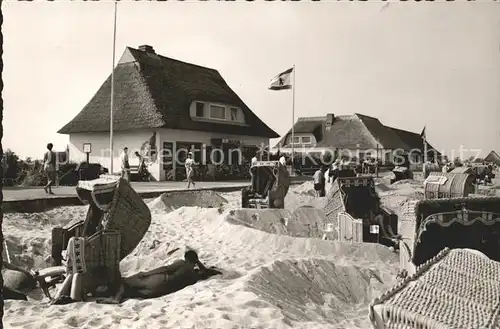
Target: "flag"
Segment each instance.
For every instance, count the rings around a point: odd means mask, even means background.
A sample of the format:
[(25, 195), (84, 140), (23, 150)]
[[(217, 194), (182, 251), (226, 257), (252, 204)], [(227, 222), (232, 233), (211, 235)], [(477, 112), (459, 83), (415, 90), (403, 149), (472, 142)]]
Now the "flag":
[(283, 90), (290, 89), (292, 88), (291, 77), (291, 73), (293, 72), (293, 68), (291, 68), (279, 74), (271, 80), (271, 83), (269, 87), (270, 90)]
[(422, 139), (426, 139), (426, 128), (425, 125), (420, 135)]

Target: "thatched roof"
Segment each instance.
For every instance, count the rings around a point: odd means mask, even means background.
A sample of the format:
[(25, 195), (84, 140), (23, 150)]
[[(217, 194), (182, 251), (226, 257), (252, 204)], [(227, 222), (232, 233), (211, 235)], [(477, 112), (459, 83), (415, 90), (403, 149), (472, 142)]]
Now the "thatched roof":
[[(395, 132), (388, 127), (384, 126), (378, 119), (357, 113), (350, 115), (335, 116), (333, 123), (329, 129), (326, 126), (327, 117), (303, 117), (298, 119), (294, 126), (294, 133), (313, 133), (316, 138), (318, 147), (330, 147), (344, 149), (376, 149), (377, 147), (383, 149), (402, 149), (407, 150), (411, 149)], [(291, 134), (291, 129), (287, 134), (282, 138), (278, 144), (282, 147), (286, 147), (285, 143), (287, 136)]]
[(408, 146), (396, 133), (389, 128), (384, 125), (376, 118), (356, 113), (356, 115), (361, 121), (370, 133), (381, 146), (385, 149), (400, 149), (407, 150)]
[[(416, 149), (420, 150), (421, 153), (424, 153), (424, 147), (422, 138), (420, 134), (412, 132), (391, 127), (387, 127), (396, 133), (406, 145), (408, 145), (410, 149), (416, 150)], [(427, 142), (428, 153), (432, 152), (436, 152), (437, 156), (442, 154), (434, 148), (431, 144)]]
[(500, 166), (500, 157), (497, 152), (496, 153), (493, 149), (488, 155), (488, 156), (485, 157), (484, 161), (489, 162), (495, 163), (495, 164)]
[[(114, 70), (115, 80), (115, 94), (114, 131), (120, 131), (142, 129), (167, 128), (175, 129), (205, 131), (214, 131), (230, 134), (256, 136), (275, 138), (280, 136), (255, 115), (228, 85), (217, 70), (183, 62), (155, 54), (152, 48), (149, 52), (127, 47), (122, 57), (129, 57), (125, 62), (121, 60)], [(110, 119), (111, 75), (99, 89), (93, 97), (77, 116), (57, 132), (63, 134), (98, 132), (109, 132)], [(189, 112), (190, 105), (194, 100), (223, 103), (241, 108), (245, 117), (246, 125), (241, 125), (196, 121), (191, 118)]]

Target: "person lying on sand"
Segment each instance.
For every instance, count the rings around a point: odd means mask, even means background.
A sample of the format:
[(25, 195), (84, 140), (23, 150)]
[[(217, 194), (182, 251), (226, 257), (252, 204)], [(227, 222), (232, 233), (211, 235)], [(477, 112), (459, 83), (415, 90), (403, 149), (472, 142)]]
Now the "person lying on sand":
[(98, 301), (99, 303), (114, 304), (119, 304), (123, 299), (148, 298), (154, 298), (163, 296), (180, 290), (201, 280), (205, 280), (214, 275), (223, 274), (214, 268), (206, 268), (199, 260), (196, 252), (189, 250), (184, 255), (184, 260), (178, 260), (169, 265), (157, 268), (147, 272), (141, 272), (129, 277), (123, 278), (117, 293), (114, 297), (103, 299)]

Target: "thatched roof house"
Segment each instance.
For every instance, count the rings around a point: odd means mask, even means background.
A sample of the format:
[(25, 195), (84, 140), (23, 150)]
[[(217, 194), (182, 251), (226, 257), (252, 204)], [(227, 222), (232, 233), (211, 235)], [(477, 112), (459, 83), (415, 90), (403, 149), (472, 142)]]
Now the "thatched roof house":
[(500, 166), (500, 157), (497, 152), (496, 152), (493, 150), (485, 157), (484, 161), (493, 163), (499, 166)]
[[(149, 46), (141, 46), (139, 50), (127, 46), (124, 54), (115, 69), (114, 131), (123, 131), (137, 129), (149, 129), (164, 128), (205, 131), (211, 132), (216, 131), (223, 133), (275, 138), (280, 136), (258, 118), (229, 86), (217, 70), (188, 63), (166, 57), (156, 54), (153, 48)], [(99, 132), (109, 132), (110, 122), (110, 116), (111, 74), (89, 102), (76, 117), (57, 132), (63, 134)], [(246, 124), (227, 124), (221, 121), (215, 122), (200, 120), (194, 120), (190, 115), (190, 104), (196, 100), (228, 104), (242, 109)]]
[[(408, 152), (412, 150), (417, 153), (423, 153), (424, 149), (423, 142), (420, 134), (390, 127), (383, 124), (376, 118), (357, 113), (350, 115), (346, 115), (336, 116), (330, 113), (325, 116), (317, 117), (302, 117), (297, 120), (294, 126), (294, 144), (309, 149), (317, 149), (330, 148), (352, 150), (402, 150)], [(277, 144), (275, 148), (286, 149), (291, 147), (291, 134), (292, 130), (290, 129)], [(428, 142), (428, 155), (439, 154)]]
[[(172, 151), (189, 146), (212, 145), (214, 140), (221, 144), (228, 140), (239, 145), (255, 146), (269, 142), (269, 138), (275, 138), (280, 136), (257, 117), (243, 101), (229, 86), (217, 70), (184, 62), (157, 54), (151, 46), (144, 45), (136, 49), (127, 47), (114, 70), (115, 86), (113, 124), (114, 140), (114, 156), (118, 157), (120, 149), (126, 146), (130, 149), (138, 148), (149, 140), (156, 141), (156, 146), (160, 149), (166, 148)], [(92, 154), (97, 162), (108, 162), (109, 154), (103, 156), (101, 151), (109, 146), (110, 116), (111, 76), (109, 76), (84, 108), (74, 118), (57, 132), (70, 135), (71, 156), (77, 155), (84, 156), (82, 147), (83, 143), (92, 143)], [(158, 180), (165, 176), (158, 164)]]

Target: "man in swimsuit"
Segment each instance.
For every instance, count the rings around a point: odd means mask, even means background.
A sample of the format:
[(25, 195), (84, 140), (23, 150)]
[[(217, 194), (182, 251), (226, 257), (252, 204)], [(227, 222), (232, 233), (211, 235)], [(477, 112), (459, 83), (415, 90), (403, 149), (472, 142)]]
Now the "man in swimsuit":
[(117, 304), (121, 302), (123, 298), (154, 298), (166, 295), (180, 290), (201, 280), (205, 280), (212, 276), (222, 273), (212, 268), (206, 268), (199, 260), (196, 252), (189, 250), (184, 254), (184, 260), (178, 260), (169, 265), (157, 268), (147, 272), (141, 272), (127, 278), (123, 278), (119, 289), (117, 293), (114, 297), (105, 299), (100, 301), (102, 303), (113, 304)]

